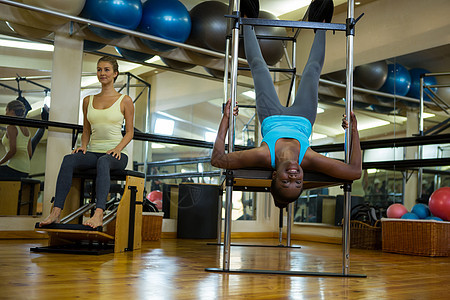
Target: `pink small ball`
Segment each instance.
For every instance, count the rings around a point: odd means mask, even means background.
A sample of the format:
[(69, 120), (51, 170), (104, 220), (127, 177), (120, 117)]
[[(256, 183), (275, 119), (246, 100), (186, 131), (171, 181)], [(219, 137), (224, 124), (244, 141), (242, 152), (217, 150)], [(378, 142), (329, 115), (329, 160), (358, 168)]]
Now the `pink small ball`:
[(404, 205), (397, 203), (390, 205), (387, 210), (387, 217), (390, 218), (400, 218), (405, 214), (408, 212), (408, 211)]

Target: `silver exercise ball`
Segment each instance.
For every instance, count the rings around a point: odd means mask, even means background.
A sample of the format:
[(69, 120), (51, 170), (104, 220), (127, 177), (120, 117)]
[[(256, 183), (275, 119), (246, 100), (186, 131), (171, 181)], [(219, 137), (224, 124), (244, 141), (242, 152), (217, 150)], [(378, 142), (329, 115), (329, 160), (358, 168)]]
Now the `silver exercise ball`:
[(220, 52), (225, 52), (226, 35), (227, 25), (227, 19), (224, 15), (228, 14), (228, 5), (217, 1), (207, 1), (198, 4), (190, 10), (191, 24), (191, 32), (187, 42), (189, 44), (200, 47)]
[(367, 89), (378, 90), (382, 87), (386, 80), (388, 75), (388, 66), (386, 61), (379, 61), (368, 64), (363, 65), (356, 67), (354, 72), (355, 84), (356, 85)]
[(187, 70), (192, 68), (196, 66), (196, 65), (171, 59), (162, 57), (160, 57), (163, 62), (168, 66), (174, 69), (183, 70)]

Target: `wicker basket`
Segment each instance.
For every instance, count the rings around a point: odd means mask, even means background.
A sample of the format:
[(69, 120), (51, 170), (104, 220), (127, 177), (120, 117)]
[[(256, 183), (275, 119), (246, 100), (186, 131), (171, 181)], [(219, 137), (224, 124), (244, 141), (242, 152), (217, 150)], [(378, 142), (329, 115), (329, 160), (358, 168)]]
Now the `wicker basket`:
[(413, 220), (391, 219), (382, 219), (382, 241), (383, 251), (396, 253), (425, 256), (449, 256), (450, 252), (450, 222), (445, 222), (430, 220)]
[(351, 248), (367, 249), (372, 250), (377, 250), (381, 249), (381, 243), (382, 239), (381, 234), (381, 227), (380, 221), (376, 221), (375, 225), (373, 226), (363, 222), (355, 220), (350, 221), (350, 242)]
[(142, 240), (145, 241), (151, 241), (158, 240), (161, 238), (162, 226), (162, 222), (164, 214), (163, 212), (145, 212), (143, 213), (142, 222)]

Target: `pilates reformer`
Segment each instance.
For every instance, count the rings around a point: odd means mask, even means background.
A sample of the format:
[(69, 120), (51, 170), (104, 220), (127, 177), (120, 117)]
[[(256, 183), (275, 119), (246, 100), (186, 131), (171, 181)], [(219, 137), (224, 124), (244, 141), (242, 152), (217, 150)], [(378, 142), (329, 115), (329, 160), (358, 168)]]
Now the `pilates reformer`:
[[(305, 181), (310, 180), (312, 187), (319, 187), (343, 183), (344, 195), (344, 219), (342, 240), (343, 249), (342, 273), (316, 272), (269, 270), (245, 269), (230, 269), (230, 262), (232, 193), (234, 188), (249, 187), (254, 185), (267, 191), (267, 182), (261, 185), (261, 178), (246, 178), (242, 180), (237, 175), (245, 171), (239, 170), (226, 170), (226, 192), (224, 234), (223, 255), (223, 268), (208, 268), (204, 270), (213, 272), (267, 274), (348, 277), (366, 277), (366, 275), (358, 274), (349, 274), (350, 225), (351, 187), (351, 182), (345, 182), (334, 178), (332, 184), (320, 174), (315, 175), (319, 177), (308, 179), (305, 173)], [(231, 30), (231, 61), (230, 98), (227, 91), (228, 77), (228, 59), (225, 59), (224, 94), (224, 99), (232, 98), (230, 111), (233, 111), (236, 105), (239, 38), (240, 25), (267, 26), (277, 26), (281, 27), (318, 29), (338, 31), (345, 31), (347, 36), (346, 95), (346, 103), (345, 114), (350, 125), (350, 114), (353, 109), (353, 40), (356, 22), (362, 17), (354, 20), (354, 0), (348, 0), (346, 24), (322, 23), (298, 21), (290, 21), (247, 18), (241, 18), (239, 10), (240, 0), (230, 0), (230, 7), (233, 11)], [(234, 115), (230, 112), (230, 122), (228, 134), (228, 152), (234, 152)], [(350, 127), (346, 132), (345, 145), (350, 145), (351, 137)], [(350, 152), (345, 146), (345, 162), (350, 162)], [(225, 57), (229, 57), (230, 41), (227, 41)], [(252, 172), (250, 172), (250, 177), (256, 177)]]
[[(66, 199), (66, 208), (80, 207), (61, 219), (61, 223), (40, 227), (38, 222), (35, 226), (35, 231), (47, 233), (49, 237), (48, 246), (30, 248), (34, 252), (51, 252), (77, 254), (92, 254), (96, 255), (114, 252), (120, 252), (136, 250), (141, 248), (142, 234), (142, 199), (144, 186), (144, 173), (129, 170), (111, 171), (111, 181), (125, 181), (120, 202), (113, 199), (107, 203), (107, 207), (111, 207), (104, 216), (102, 227), (94, 228), (82, 225), (83, 215), (95, 207), (93, 200), (84, 204), (85, 193), (84, 189), (86, 180), (95, 180), (96, 174), (94, 169), (86, 172), (74, 174), (71, 189)], [(91, 200), (95, 199), (95, 190), (93, 188)], [(102, 230), (106, 227), (106, 231)]]

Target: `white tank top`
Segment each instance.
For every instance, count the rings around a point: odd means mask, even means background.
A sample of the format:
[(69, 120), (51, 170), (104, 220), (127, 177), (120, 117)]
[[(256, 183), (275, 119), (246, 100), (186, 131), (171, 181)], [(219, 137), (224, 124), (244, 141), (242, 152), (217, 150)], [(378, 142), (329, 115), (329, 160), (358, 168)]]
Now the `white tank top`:
[[(95, 109), (93, 106), (94, 95), (90, 95), (87, 113), (87, 118), (91, 126), (91, 133), (90, 142), (88, 148), (89, 151), (103, 153), (116, 147), (121, 141), (123, 137), (122, 134), (122, 127), (124, 119), (124, 116), (121, 111), (120, 104), (125, 95), (121, 95), (109, 108), (103, 109)], [(125, 148), (120, 152), (126, 154)]]

